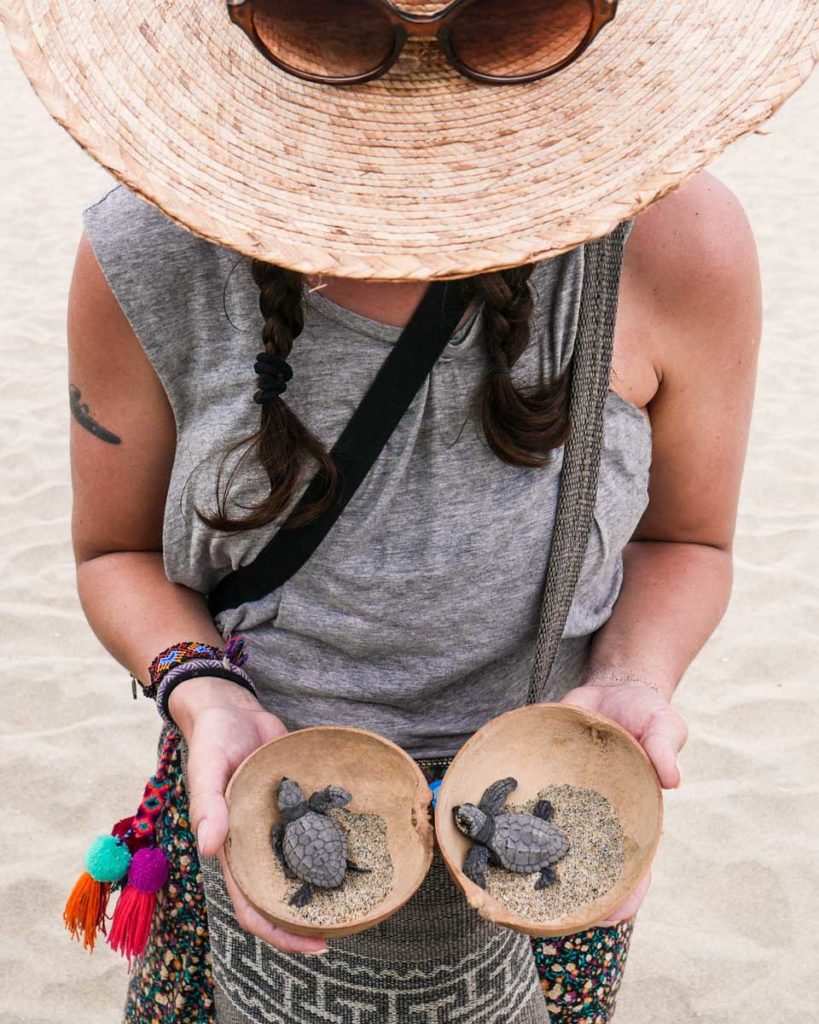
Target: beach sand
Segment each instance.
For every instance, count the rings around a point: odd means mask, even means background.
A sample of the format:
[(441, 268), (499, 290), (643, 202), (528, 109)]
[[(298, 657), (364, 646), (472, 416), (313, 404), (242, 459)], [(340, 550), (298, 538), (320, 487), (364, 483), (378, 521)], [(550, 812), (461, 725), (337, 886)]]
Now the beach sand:
[[(730, 612), (681, 685), (676, 705), (690, 723), (691, 737), (682, 759), (683, 787), (668, 796), (665, 829), (650, 893), (639, 916), (616, 1019), (621, 1024), (780, 1024), (819, 1017), (815, 962), (819, 913), (819, 788), (817, 662), (819, 651), (819, 269), (819, 137), (819, 75), (790, 102), (767, 129), (737, 144), (714, 168), (744, 201), (759, 240), (765, 279), (766, 333), (736, 548), (736, 584)], [(3, 708), (1, 777), (4, 796), (0, 848), (0, 1020), (5, 1024), (111, 1024), (119, 1019), (126, 982), (125, 964), (104, 945), (89, 957), (62, 930), (61, 910), (90, 838), (133, 809), (154, 762), (158, 718), (149, 701), (132, 702), (128, 676), (102, 649), (86, 624), (76, 595), (70, 541), (65, 304), (83, 204), (109, 179), (46, 114), (13, 59), (0, 32), (2, 162), (0, 166), (0, 345), (0, 598)]]

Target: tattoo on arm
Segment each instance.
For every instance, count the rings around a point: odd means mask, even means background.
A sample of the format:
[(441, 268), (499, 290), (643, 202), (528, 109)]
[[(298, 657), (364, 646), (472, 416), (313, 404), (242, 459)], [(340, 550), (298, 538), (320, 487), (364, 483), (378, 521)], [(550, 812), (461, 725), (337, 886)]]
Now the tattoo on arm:
[(91, 415), (88, 404), (81, 402), (81, 390), (74, 385), (69, 384), (70, 410), (76, 421), (93, 435), (106, 443), (117, 445), (121, 444), (121, 440), (118, 436), (97, 423)]

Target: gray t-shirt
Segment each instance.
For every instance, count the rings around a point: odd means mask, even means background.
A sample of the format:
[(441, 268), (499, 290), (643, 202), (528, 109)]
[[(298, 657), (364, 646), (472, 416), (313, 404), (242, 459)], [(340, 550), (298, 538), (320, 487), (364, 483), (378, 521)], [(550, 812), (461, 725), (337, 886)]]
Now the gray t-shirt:
[[(246, 634), (250, 670), (264, 704), (291, 728), (333, 723), (373, 729), (419, 756), (450, 755), (486, 720), (525, 702), (556, 502), (562, 451), (542, 470), (507, 465), (492, 453), (472, 412), (473, 394), (486, 365), (480, 308), (451, 341), (345, 512), (305, 566), (283, 586), (261, 600), (217, 616), (220, 631)], [(176, 417), (177, 448), (164, 516), (164, 562), (169, 579), (206, 594), (225, 573), (255, 557), (275, 528), (223, 535), (204, 527), (192, 509), (214, 510), (216, 468), (227, 445), (254, 432), (259, 422), (253, 363), (260, 346), (262, 318), (247, 259), (233, 251), (197, 238), (120, 184), (84, 209), (84, 226), (102, 270), (163, 384)], [(622, 553), (646, 506), (652, 435), (644, 412), (610, 392), (605, 411), (604, 446), (594, 523), (578, 587), (544, 699), (555, 699), (580, 682), (590, 637), (609, 617), (622, 582)], [(329, 448), (347, 422), (401, 330), (354, 313), (315, 292), (305, 294), (305, 325), (289, 358), (295, 374), (283, 398)], [(570, 358), (577, 324), (584, 257), (583, 247), (536, 265), (531, 280), (535, 298), (531, 343), (513, 372), (519, 381), (539, 381), (565, 366)], [(230, 509), (266, 495), (266, 476), (252, 455), (237, 478)]]

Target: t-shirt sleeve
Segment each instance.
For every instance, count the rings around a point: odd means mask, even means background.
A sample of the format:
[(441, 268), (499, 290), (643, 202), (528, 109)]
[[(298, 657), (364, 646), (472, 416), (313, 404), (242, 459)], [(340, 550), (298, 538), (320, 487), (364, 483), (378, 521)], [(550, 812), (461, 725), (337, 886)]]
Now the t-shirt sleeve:
[(155, 206), (120, 183), (84, 206), (81, 216), (85, 232), (100, 267), (116, 299), (163, 384), (178, 422), (188, 403), (180, 389), (185, 382), (185, 369), (190, 366), (195, 345), (196, 306), (201, 299), (199, 273), (208, 269), (207, 244), (171, 220)]

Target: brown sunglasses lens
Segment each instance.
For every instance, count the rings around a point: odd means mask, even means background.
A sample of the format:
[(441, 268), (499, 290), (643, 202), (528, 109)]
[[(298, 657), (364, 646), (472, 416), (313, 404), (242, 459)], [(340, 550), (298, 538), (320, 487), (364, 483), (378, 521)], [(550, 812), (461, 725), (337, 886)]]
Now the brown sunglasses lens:
[(463, 8), (461, 16), (454, 19), (450, 29), (450, 44), (455, 55), (465, 66), (477, 73), (500, 77), (509, 77), (545, 71), (558, 65), (572, 55), (583, 43), (592, 25), (593, 11), (591, 0), (501, 0), (477, 0)]
[(394, 39), (394, 28), (382, 10), (364, 0), (257, 0), (253, 5), (254, 27), (260, 40), (274, 58), (296, 71), (331, 78), (353, 77), (367, 74), (383, 64), (392, 51)]

